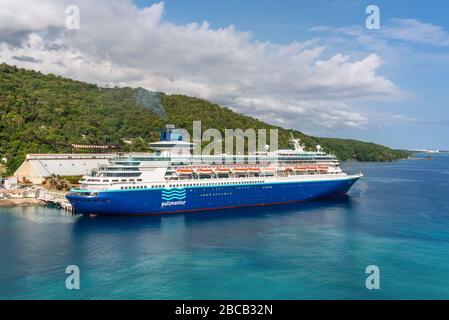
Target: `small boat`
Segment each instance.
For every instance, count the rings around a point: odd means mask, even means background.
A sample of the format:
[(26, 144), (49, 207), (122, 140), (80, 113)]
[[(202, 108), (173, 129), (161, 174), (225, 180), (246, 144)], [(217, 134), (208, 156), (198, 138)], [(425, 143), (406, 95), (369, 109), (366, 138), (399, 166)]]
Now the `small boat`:
[(228, 174), (232, 171), (231, 170), (230, 168), (218, 168), (214, 171), (216, 171), (216, 173), (221, 174)]
[(201, 175), (209, 175), (213, 173), (213, 169), (209, 168), (200, 168), (196, 170), (197, 173)]
[(252, 173), (258, 173), (260, 172), (260, 168), (256, 167), (249, 167), (251, 168), (247, 168), (247, 172)]
[(178, 175), (189, 175), (193, 174), (193, 169), (186, 168), (184, 169), (177, 169), (176, 172)]
[(233, 171), (236, 173), (245, 173), (246, 175), (247, 171), (247, 168), (243, 167), (236, 167), (238, 168), (233, 168)]
[(276, 169), (274, 168), (269, 167), (265, 167), (260, 169), (260, 173), (264, 175), (273, 175), (276, 171)]
[(319, 166), (318, 168), (320, 172), (327, 172), (328, 170), (328, 166)]

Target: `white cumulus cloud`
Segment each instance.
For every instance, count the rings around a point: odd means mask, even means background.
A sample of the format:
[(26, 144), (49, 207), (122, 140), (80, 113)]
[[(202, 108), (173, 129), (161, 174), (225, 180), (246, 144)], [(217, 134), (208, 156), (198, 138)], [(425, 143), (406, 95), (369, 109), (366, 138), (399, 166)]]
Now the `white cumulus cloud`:
[[(0, 0), (0, 60), (20, 66), (57, 74), (95, 83), (140, 86), (152, 90), (186, 94), (205, 98), (269, 122), (312, 132), (314, 127), (331, 128), (338, 126), (361, 127), (369, 120), (351, 107), (352, 101), (395, 98), (401, 94), (397, 86), (385, 76), (380, 75), (378, 71), (383, 62), (378, 54), (370, 54), (355, 60), (341, 52), (329, 57), (324, 57), (325, 48), (318, 45), (316, 41), (296, 42), (285, 45), (256, 41), (250, 32), (237, 31), (233, 26), (215, 29), (206, 22), (193, 23), (180, 25), (164, 20), (164, 2), (158, 3), (142, 9), (137, 8), (130, 0), (99, 0), (95, 1), (79, 0), (48, 0), (32, 1)], [(70, 30), (65, 27), (65, 7), (72, 4), (79, 5), (81, 30)]]

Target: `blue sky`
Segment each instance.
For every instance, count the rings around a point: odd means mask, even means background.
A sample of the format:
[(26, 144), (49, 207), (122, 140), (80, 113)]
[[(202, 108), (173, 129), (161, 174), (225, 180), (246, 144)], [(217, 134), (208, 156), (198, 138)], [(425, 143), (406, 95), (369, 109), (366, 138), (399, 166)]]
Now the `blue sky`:
[[(128, 0), (1, 0), (0, 11), (0, 61), (48, 73), (52, 73), (105, 86), (128, 86), (200, 97), (270, 123), (320, 136), (352, 138), (375, 142), (398, 148), (426, 148), (449, 149), (449, 91), (447, 87), (449, 75), (449, 1), (436, 0), (429, 3), (422, 1), (363, 1), (345, 0), (323, 1), (238, 1), (174, 0), (158, 1)], [(378, 5), (380, 12), (380, 30), (370, 30), (365, 27), (365, 7), (370, 4)], [(70, 5), (79, 9), (80, 28), (67, 27), (67, 9)]]
[[(256, 40), (287, 44), (293, 41), (302, 41), (323, 35), (309, 30), (318, 26), (334, 27), (338, 28), (356, 25), (364, 25), (367, 14), (363, 13), (367, 5), (374, 4), (380, 8), (381, 26), (396, 18), (413, 19), (440, 27), (449, 33), (449, 2), (443, 0), (429, 1), (355, 1), (351, 0), (321, 1), (240, 1), (236, 0), (222, 1), (192, 0), (194, 1), (166, 0), (165, 5), (165, 19), (180, 24), (207, 20), (213, 29), (233, 25), (240, 31), (251, 31)], [(449, 149), (449, 92), (447, 88), (449, 81), (449, 61), (438, 63), (410, 63), (409, 58), (402, 61), (388, 61), (381, 51), (375, 51), (386, 60), (381, 70), (402, 89), (415, 95), (412, 99), (404, 101), (374, 102), (363, 102), (359, 107), (375, 117), (377, 113), (387, 112), (410, 118), (410, 120), (389, 124), (376, 121), (363, 130), (335, 130), (336, 135), (376, 141), (395, 147), (424, 147)], [(426, 44), (414, 43), (409, 46), (419, 53), (449, 55), (449, 46), (438, 46)], [(343, 50), (350, 50), (343, 45), (333, 48), (329, 48), (329, 52)], [(137, 6), (147, 6), (153, 2), (136, 0)], [(370, 49), (360, 48), (362, 52), (370, 52)], [(402, 45), (399, 39), (397, 45)], [(330, 136), (333, 132), (326, 132)]]

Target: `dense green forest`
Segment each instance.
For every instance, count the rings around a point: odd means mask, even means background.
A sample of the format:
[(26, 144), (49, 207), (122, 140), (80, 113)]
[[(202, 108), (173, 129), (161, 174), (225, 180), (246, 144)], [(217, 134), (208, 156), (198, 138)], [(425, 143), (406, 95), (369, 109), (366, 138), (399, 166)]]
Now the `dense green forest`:
[[(290, 132), (301, 138), (308, 148), (320, 144), (328, 152), (336, 154), (340, 160), (381, 161), (391, 161), (408, 156), (406, 152), (394, 150), (377, 144), (345, 139), (311, 137), (294, 130), (289, 130), (267, 124), (256, 119), (236, 113), (231, 110), (201, 99), (179, 95), (169, 95), (147, 91), (141, 88), (102, 88), (95, 85), (72, 80), (50, 74), (46, 75), (39, 72), (26, 70), (5, 64), (0, 64), (0, 157), (8, 159), (7, 166), (7, 173), (12, 173), (29, 153), (69, 152), (71, 143), (121, 145), (125, 151), (140, 151), (147, 150), (147, 143), (158, 139), (158, 129), (169, 123), (191, 130), (193, 120), (201, 120), (203, 129), (216, 128), (223, 132), (225, 128), (240, 128), (244, 130), (248, 128), (266, 129), (275, 128), (279, 129), (279, 147), (287, 147)], [(133, 142), (124, 144), (124, 140)]]

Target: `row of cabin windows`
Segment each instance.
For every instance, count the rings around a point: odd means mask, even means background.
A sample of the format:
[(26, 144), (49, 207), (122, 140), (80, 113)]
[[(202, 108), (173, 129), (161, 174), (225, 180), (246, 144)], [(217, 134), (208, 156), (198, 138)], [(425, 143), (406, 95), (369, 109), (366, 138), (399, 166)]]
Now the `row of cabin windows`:
[(121, 190), (141, 189), (145, 189), (148, 187), (146, 186), (129, 186), (127, 187), (121, 187)]
[[(235, 183), (227, 182), (206, 183), (196, 184), (173, 184), (168, 186), (168, 187), (181, 187), (202, 186), (218, 186), (222, 185), (239, 184), (244, 184), (248, 182), (242, 181), (243, 182), (238, 181), (240, 182), (233, 182)], [(129, 187), (121, 187), (122, 190), (131, 189), (145, 189), (148, 187), (146, 186), (131, 186)], [(154, 185), (150, 187), (153, 188), (162, 188), (167, 187), (167, 186), (161, 185)], [(257, 184), (262, 184), (266, 182), (264, 181), (254, 181), (250, 183)], [(141, 182), (141, 179), (137, 179), (140, 180)]]
[(218, 193), (200, 194), (200, 197), (217, 196), (225, 196), (232, 195), (232, 193), (230, 192), (226, 192), (228, 193)]
[(135, 167), (140, 165), (140, 162), (136, 162), (120, 161), (112, 161), (113, 164), (115, 164), (123, 166), (128, 166)]
[(172, 184), (168, 186), (171, 187), (180, 187), (199, 186), (214, 186), (227, 185), (244, 184), (248, 183), (257, 184), (262, 184), (266, 182), (264, 181), (238, 181), (236, 182), (211, 182), (207, 183), (191, 184)]
[(227, 162), (223, 161), (216, 161), (206, 160), (203, 162), (199, 161), (195, 162), (187, 161), (174, 161), (170, 164), (174, 166), (185, 165), (189, 166), (192, 165), (203, 165), (208, 164), (212, 165), (235, 164), (268, 164), (274, 162), (284, 163), (299, 164), (318, 164), (317, 161), (320, 160), (323, 162), (326, 161), (333, 162), (337, 162), (337, 159), (330, 158), (322, 159), (298, 159), (280, 158), (275, 161), (265, 160), (251, 160), (231, 161)]
[[(240, 184), (250, 183), (255, 184), (262, 184), (266, 182), (264, 181), (240, 181), (236, 182), (219, 182), (211, 183), (189, 184), (172, 184), (167, 187), (181, 187), (202, 186), (212, 186), (217, 185), (217, 186), (221, 185)], [(142, 179), (122, 179), (120, 180), (116, 179), (108, 180), (104, 179), (106, 180), (102, 180), (102, 182), (108, 182), (106, 183), (113, 182), (111, 183), (126, 182), (142, 182)], [(91, 182), (101, 182), (101, 180), (99, 179), (92, 179), (84, 180), (82, 179), (79, 181), (84, 182), (84, 181)], [(153, 188), (163, 188), (167, 186), (161, 185), (154, 185), (150, 187)], [(266, 186), (263, 188), (270, 188), (272, 187)]]
[[(199, 186), (218, 185), (222, 185), (231, 184), (229, 183), (221, 183), (223, 184), (215, 183), (216, 184), (212, 183), (208, 184), (200, 184), (196, 185), (192, 184), (180, 185), (171, 185), (168, 187), (174, 187)], [(129, 186), (121, 187), (121, 190), (141, 189), (145, 189), (147, 188), (146, 184), (145, 186)], [(215, 195), (229, 195), (232, 193), (225, 193), (221, 194), (203, 194), (200, 196)], [(165, 186), (161, 185), (154, 185), (150, 187), (153, 188), (162, 188)], [(325, 184), (327, 185), (332, 183), (326, 182), (322, 182), (319, 184), (315, 183), (312, 185), (321, 185)], [(266, 189), (270, 189), (273, 187), (271, 186), (264, 186), (261, 188)], [(238, 189), (248, 189), (251, 187), (247, 186), (245, 187), (238, 187)], [(290, 186), (287, 186), (281, 185), (281, 187), (286, 188), (290, 188)], [(256, 181), (258, 182), (253, 182), (259, 184), (265, 182), (261, 181)], [(235, 184), (241, 184), (245, 182), (243, 182), (239, 182)]]
[(141, 175), (141, 172), (131, 172), (127, 173), (117, 172), (104, 172), (103, 175), (107, 177), (136, 177)]
[(114, 171), (139, 171), (139, 167), (106, 167), (103, 172)]
[(106, 179), (102, 180), (98, 179), (86, 179), (88, 180), (81, 179), (80, 182), (85, 182), (83, 181), (90, 182), (110, 182), (114, 183), (123, 182), (133, 182), (137, 181), (138, 182), (142, 182), (142, 179), (120, 179), (122, 180), (114, 179), (110, 180)]
[[(282, 154), (278, 156), (262, 156), (258, 157), (254, 156), (226, 156), (222, 157), (218, 156), (213, 157), (207, 156), (189, 158), (191, 157), (172, 157), (171, 160), (175, 162), (197, 162), (201, 161), (208, 162), (213, 161), (220, 162), (245, 161), (243, 160), (256, 161), (262, 161), (284, 159), (298, 159), (302, 160), (325, 159), (333, 159), (336, 157), (332, 155), (324, 155), (302, 154), (290, 155), (286, 154)], [(153, 159), (138, 159), (142, 161), (151, 160)], [(133, 160), (138, 160), (134, 158)], [(160, 160), (159, 158), (155, 160)]]

